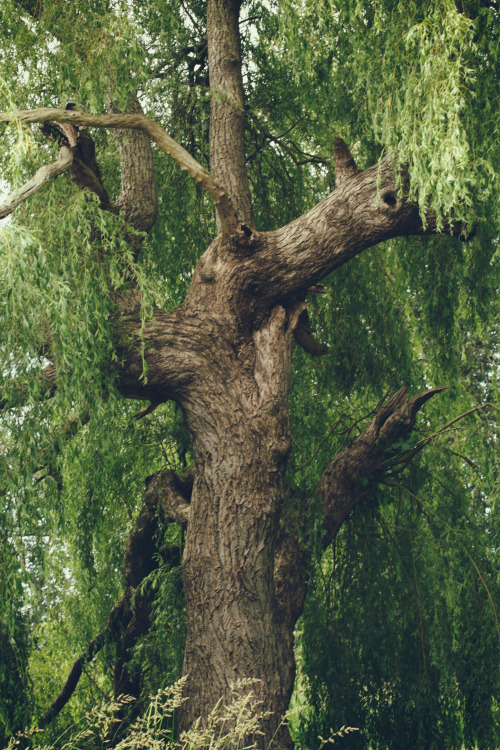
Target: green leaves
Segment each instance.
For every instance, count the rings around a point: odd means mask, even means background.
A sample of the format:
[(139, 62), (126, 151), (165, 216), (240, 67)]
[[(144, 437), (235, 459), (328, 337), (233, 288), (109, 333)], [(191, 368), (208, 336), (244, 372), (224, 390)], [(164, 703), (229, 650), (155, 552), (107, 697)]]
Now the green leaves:
[[(327, 108), (334, 118), (337, 130), (354, 145), (359, 140), (362, 152), (376, 143), (395, 156), (399, 164), (408, 164), (410, 175), (410, 197), (418, 201), (422, 212), (429, 208), (437, 214), (439, 228), (449, 217), (471, 227), (475, 214), (484, 212), (484, 195), (498, 195), (493, 173), (498, 174), (498, 116), (490, 109), (497, 96), (493, 81), (498, 75), (498, 53), (491, 49), (490, 38), (498, 35), (498, 16), (495, 10), (478, 15), (460, 12), (451, 0), (407, 3), (399, 2), (361, 3), (350, 0), (318, 4), (305, 1), (284, 4), (280, 9), (282, 43), (290, 49), (297, 84), (304, 88), (312, 79), (315, 104), (311, 101), (311, 111)], [(325, 66), (330, 70), (327, 78), (323, 73)]]

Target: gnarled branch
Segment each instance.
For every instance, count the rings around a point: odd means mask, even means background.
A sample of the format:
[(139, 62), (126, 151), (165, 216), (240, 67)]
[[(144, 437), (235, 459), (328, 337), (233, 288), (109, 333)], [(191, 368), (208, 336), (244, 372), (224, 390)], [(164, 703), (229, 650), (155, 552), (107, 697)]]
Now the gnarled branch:
[(323, 472), (318, 489), (318, 493), (321, 499), (327, 533), (326, 544), (331, 541), (353, 509), (365, 495), (370, 480), (377, 481), (377, 473), (382, 470), (390, 448), (399, 440), (409, 434), (413, 428), (417, 413), (428, 399), (445, 389), (444, 387), (432, 388), (408, 399), (408, 390), (405, 386), (397, 392), (385, 403), (379, 406), (372, 421), (359, 436), (346, 448), (339, 453)]
[(161, 126), (143, 114), (139, 113), (94, 115), (72, 110), (44, 108), (27, 111), (17, 111), (13, 113), (0, 113), (0, 122), (18, 121), (28, 123), (42, 123), (50, 121), (61, 123), (71, 123), (75, 125), (101, 128), (142, 130), (157, 144), (160, 149), (178, 163), (182, 170), (186, 171), (210, 196), (214, 202), (221, 224), (223, 231), (228, 232), (236, 226), (237, 220), (236, 211), (232, 201), (224, 188), (217, 182), (207, 170), (201, 165), (183, 148), (165, 132)]

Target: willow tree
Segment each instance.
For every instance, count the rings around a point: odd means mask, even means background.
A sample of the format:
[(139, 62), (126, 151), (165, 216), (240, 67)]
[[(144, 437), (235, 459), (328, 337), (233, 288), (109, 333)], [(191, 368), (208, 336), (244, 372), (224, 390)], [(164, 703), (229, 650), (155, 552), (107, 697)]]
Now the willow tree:
[[(321, 545), (328, 547), (352, 512), (385, 477), (388, 461), (407, 446), (419, 409), (443, 388), (428, 383), (432, 369), (419, 368), (417, 395), (408, 395), (409, 367), (398, 350), (378, 381), (393, 387), (355, 436), (324, 464), (316, 490), (291, 491), (285, 474), (292, 445), (289, 401), (294, 346), (317, 358), (328, 351), (315, 337), (307, 309), (315, 295), (325, 295), (327, 309), (341, 311), (345, 299), (332, 300), (329, 290), (341, 268), (380, 243), (397, 238), (441, 234), (437, 248), (452, 266), (479, 226), (481, 241), (472, 242), (463, 290), (494, 253), (479, 219), (495, 215), (498, 160), (494, 99), (497, 70), (498, 17), (495, 2), (367, 3), (352, 2), (272, 4), (234, 0), (179, 3), (78, 2), (73, 4), (7, 0), (2, 9), (3, 166), (12, 190), (0, 209), (1, 218), (16, 212), (2, 233), (2, 315), (4, 470), (7, 505), (22, 506), (21, 498), (38, 496), (62, 519), (61, 502), (72, 494), (70, 447), (81, 431), (109, 454), (111, 416), (125, 399), (147, 402), (135, 416), (147, 423), (164, 402), (175, 401), (190, 436), (193, 463), (181, 477), (168, 466), (147, 477), (144, 507), (124, 553), (126, 592), (113, 609), (106, 629), (93, 640), (44, 720), (48, 721), (72, 693), (85, 659), (90, 659), (119, 620), (126, 631), (116, 647), (115, 692), (135, 691), (126, 667), (129, 644), (149, 626), (139, 583), (153, 570), (158, 507), (185, 530), (181, 567), (188, 625), (183, 668), (188, 698), (180, 710), (180, 729), (207, 713), (238, 678), (255, 678), (265, 714), (260, 743), (290, 745), (288, 731), (277, 727), (289, 704), (295, 680), (294, 629), (303, 610), (308, 584), (312, 506), (322, 520)], [(397, 315), (407, 362), (421, 355), (411, 345), (412, 306), (401, 301)], [(402, 295), (407, 283), (393, 253), (377, 281), (393, 273)], [(333, 376), (329, 386), (332, 405), (343, 388)], [(102, 499), (92, 498), (95, 515), (107, 506), (105, 481)], [(341, 312), (333, 338), (344, 341)], [(438, 277), (423, 281), (429, 295)], [(424, 253), (418, 277), (431, 263)], [(353, 392), (347, 372), (343, 393)], [(378, 336), (365, 318), (366, 335)]]

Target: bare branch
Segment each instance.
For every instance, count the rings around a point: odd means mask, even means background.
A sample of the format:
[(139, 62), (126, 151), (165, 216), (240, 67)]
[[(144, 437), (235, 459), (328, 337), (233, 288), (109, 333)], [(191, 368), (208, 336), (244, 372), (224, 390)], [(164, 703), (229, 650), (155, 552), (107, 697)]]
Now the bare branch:
[(0, 206), (0, 220), (5, 218), (9, 215), (24, 201), (36, 193), (42, 188), (52, 179), (69, 170), (73, 163), (73, 154), (71, 149), (63, 146), (60, 151), (59, 158), (54, 162), (39, 168), (33, 177), (19, 189), (10, 194)]
[(50, 121), (62, 123), (71, 123), (75, 125), (102, 128), (142, 130), (155, 142), (160, 149), (178, 163), (182, 170), (187, 172), (210, 196), (214, 202), (224, 232), (229, 232), (236, 224), (237, 220), (236, 211), (230, 198), (225, 190), (202, 165), (201, 165), (183, 148), (165, 132), (161, 126), (143, 114), (139, 113), (95, 115), (87, 114), (74, 110), (41, 108), (34, 110), (0, 114), (0, 122), (18, 121), (28, 123), (42, 123)]

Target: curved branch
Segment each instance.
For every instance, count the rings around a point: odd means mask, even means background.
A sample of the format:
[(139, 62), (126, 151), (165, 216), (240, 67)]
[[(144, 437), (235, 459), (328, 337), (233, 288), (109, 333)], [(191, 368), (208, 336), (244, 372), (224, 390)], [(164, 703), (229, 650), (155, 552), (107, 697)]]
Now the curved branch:
[(309, 317), (307, 310), (303, 310), (299, 317), (298, 325), (294, 332), (295, 342), (310, 355), (315, 357), (325, 355), (328, 351), (328, 347), (324, 344), (322, 344), (315, 339), (313, 333)]
[(63, 146), (60, 150), (59, 158), (53, 163), (40, 167), (32, 178), (20, 188), (9, 195), (0, 206), (0, 220), (5, 218), (9, 215), (24, 201), (36, 193), (42, 188), (52, 179), (69, 170), (73, 163), (73, 153), (70, 148)]
[(178, 163), (182, 170), (187, 172), (211, 197), (215, 205), (223, 229), (226, 233), (236, 226), (237, 220), (236, 210), (229, 196), (225, 190), (202, 165), (197, 162), (191, 155), (166, 133), (161, 126), (143, 114), (139, 113), (95, 115), (87, 114), (74, 110), (42, 108), (29, 111), (17, 111), (13, 113), (0, 113), (0, 122), (18, 121), (28, 123), (42, 123), (50, 121), (100, 128), (141, 130), (146, 133), (156, 144), (160, 149)]

